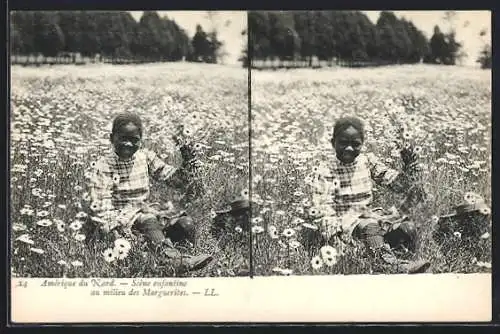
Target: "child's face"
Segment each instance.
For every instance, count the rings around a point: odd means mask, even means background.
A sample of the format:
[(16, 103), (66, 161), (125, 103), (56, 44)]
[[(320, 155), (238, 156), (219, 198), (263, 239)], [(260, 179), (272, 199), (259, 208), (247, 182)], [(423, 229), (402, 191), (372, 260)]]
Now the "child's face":
[(362, 147), (363, 142), (361, 134), (358, 130), (351, 126), (350, 126), (337, 135), (335, 139), (332, 143), (335, 149), (337, 158), (341, 161), (345, 163), (352, 163), (356, 158), (359, 154)]
[(139, 128), (133, 123), (128, 123), (120, 128), (117, 132), (111, 134), (111, 141), (114, 147), (116, 153), (119, 157), (127, 159), (132, 157), (139, 148), (140, 146), (141, 136)]

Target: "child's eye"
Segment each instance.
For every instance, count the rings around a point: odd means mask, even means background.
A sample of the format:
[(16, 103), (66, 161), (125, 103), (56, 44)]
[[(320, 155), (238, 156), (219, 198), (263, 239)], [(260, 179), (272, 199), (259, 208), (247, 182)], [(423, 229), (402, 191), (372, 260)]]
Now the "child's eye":
[(133, 137), (125, 137), (121, 138), (122, 143), (123, 142), (128, 141), (134, 143), (134, 144), (138, 142), (140, 139)]

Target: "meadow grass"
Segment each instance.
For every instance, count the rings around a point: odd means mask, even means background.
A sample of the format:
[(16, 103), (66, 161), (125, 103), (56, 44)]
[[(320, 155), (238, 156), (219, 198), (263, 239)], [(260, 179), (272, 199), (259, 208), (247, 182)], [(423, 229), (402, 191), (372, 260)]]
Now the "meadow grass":
[[(10, 197), (11, 223), (11, 264), (13, 275), (21, 277), (158, 277), (176, 275), (171, 267), (158, 264), (158, 257), (139, 240), (132, 240), (132, 247), (125, 258), (107, 263), (102, 253), (113, 246), (116, 237), (109, 235), (93, 240), (82, 236), (85, 225), (82, 211), (86, 201), (90, 166), (109, 146), (110, 125), (114, 114), (124, 111), (136, 111), (145, 122), (145, 146), (156, 151), (167, 163), (180, 165), (180, 154), (170, 138), (177, 126), (193, 115), (199, 115), (198, 132), (193, 140), (201, 144), (202, 176), (206, 193), (185, 207), (181, 206), (182, 192), (152, 183), (152, 202), (172, 202), (177, 211), (184, 209), (193, 217), (197, 227), (197, 242), (185, 252), (213, 254), (216, 260), (209, 267), (187, 276), (234, 276), (249, 266), (248, 236), (236, 229), (219, 239), (210, 234), (213, 211), (220, 209), (249, 188), (248, 112), (247, 107), (247, 73), (244, 69), (202, 64), (159, 64), (132, 66), (91, 65), (29, 68), (13, 66), (11, 70)], [(356, 114), (367, 122), (367, 151), (374, 153), (394, 168), (398, 168), (399, 157), (393, 154), (394, 123), (405, 123), (412, 131), (412, 141), (422, 149), (420, 160), (424, 167), (423, 185), (429, 195), (425, 202), (413, 208), (410, 217), (420, 226), (417, 254), (406, 254), (410, 258), (426, 258), (432, 261), (431, 272), (488, 272), (491, 261), (491, 239), (452, 238), (442, 245), (433, 239), (432, 216), (450, 213), (468, 191), (480, 194), (490, 205), (491, 139), (491, 72), (475, 69), (418, 65), (365, 69), (341, 69), (274, 71), (253, 71), (252, 76), (252, 188), (253, 263), (256, 275), (323, 274), (361, 274), (373, 272), (375, 263), (360, 243), (347, 244), (337, 239), (332, 245), (339, 254), (334, 265), (314, 269), (311, 260), (318, 255), (318, 249), (309, 250), (302, 237), (306, 231), (301, 223), (312, 223), (307, 214), (311, 201), (311, 189), (306, 180), (332, 150), (328, 140), (335, 119), (342, 113)], [(402, 198), (382, 188), (376, 188), (374, 205), (386, 207), (396, 204)]]

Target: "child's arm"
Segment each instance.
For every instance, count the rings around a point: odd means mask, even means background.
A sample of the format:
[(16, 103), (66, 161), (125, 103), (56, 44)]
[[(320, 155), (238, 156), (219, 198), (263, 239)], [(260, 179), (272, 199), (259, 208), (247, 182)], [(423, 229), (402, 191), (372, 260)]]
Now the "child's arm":
[(420, 171), (419, 165), (417, 159), (417, 155), (408, 149), (404, 149), (401, 153), (403, 162), (403, 167), (401, 171), (398, 171), (387, 166), (372, 153), (367, 154), (372, 177), (377, 184), (385, 186), (397, 193), (402, 193), (407, 191), (411, 187), (415, 177)]
[(188, 163), (193, 163), (192, 161), (188, 162), (184, 161), (182, 166), (180, 168), (176, 168), (170, 165), (166, 164), (163, 160), (159, 158), (157, 154), (151, 151), (147, 151), (148, 167), (153, 178), (161, 182), (165, 182), (165, 183), (178, 189), (184, 189), (189, 182)]
[(107, 165), (103, 159), (98, 160), (92, 173), (89, 185), (90, 205), (90, 211), (93, 216), (97, 216), (96, 221), (102, 222), (101, 227), (104, 231), (108, 231), (112, 229), (115, 222), (115, 218), (112, 213), (113, 208), (112, 201), (112, 194), (113, 180), (111, 174), (112, 174), (108, 164)]
[(329, 170), (322, 170), (321, 172), (313, 176), (310, 184), (312, 187), (312, 203), (313, 207), (317, 208), (321, 211), (319, 215), (328, 215), (329, 211), (333, 209), (333, 200), (337, 190), (339, 183), (335, 175)]
[(377, 157), (373, 153), (369, 153), (367, 156), (372, 179), (379, 185), (385, 186), (397, 193), (401, 193), (405, 191), (404, 173), (401, 172), (394, 169), (390, 168), (385, 164)]

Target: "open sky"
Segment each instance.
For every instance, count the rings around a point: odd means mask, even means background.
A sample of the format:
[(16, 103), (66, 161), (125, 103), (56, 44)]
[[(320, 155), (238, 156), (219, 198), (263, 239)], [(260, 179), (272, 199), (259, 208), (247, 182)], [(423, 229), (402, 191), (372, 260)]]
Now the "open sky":
[[(246, 41), (246, 36), (242, 36), (241, 31), (247, 28), (247, 20), (245, 11), (217, 11), (212, 21), (208, 19), (206, 11), (157, 11), (161, 17), (166, 15), (170, 18), (175, 20), (180, 26), (186, 30), (190, 37), (194, 36), (196, 24), (200, 24), (205, 30), (209, 30), (215, 25), (218, 29), (220, 39), (225, 43), (225, 47), (229, 55), (226, 61), (229, 64), (236, 64)], [(457, 34), (457, 39), (463, 43), (464, 50), (468, 55), (464, 63), (466, 65), (475, 65), (475, 61), (484, 42), (479, 37), (479, 33), (481, 29), (486, 28), (488, 32), (487, 38), (491, 41), (491, 11), (456, 11), (457, 14), (454, 23)], [(432, 35), (434, 26), (438, 24), (443, 32), (449, 30), (449, 25), (444, 19), (445, 11), (428, 11), (393, 11), (399, 17), (404, 17), (410, 20), (430, 38)], [(363, 11), (374, 23), (377, 21), (380, 11)], [(143, 13), (140, 11), (136, 11), (131, 14), (138, 20)]]
[[(464, 51), (469, 55), (464, 61), (464, 65), (474, 65), (478, 55), (482, 47), (483, 43), (479, 36), (481, 29), (486, 28), (488, 32), (486, 37), (491, 45), (491, 11), (456, 11), (456, 15), (454, 25), (458, 41), (462, 42)], [(434, 26), (438, 25), (444, 33), (449, 30), (450, 26), (444, 19), (445, 11), (440, 11), (428, 10), (426, 11), (393, 11), (397, 17), (404, 17), (414, 23), (416, 27), (423, 31), (429, 39), (432, 37)], [(380, 11), (363, 11), (375, 24), (379, 16)]]
[[(237, 64), (248, 37), (240, 35), (242, 31), (247, 28), (247, 15), (246, 11), (215, 11), (211, 21), (207, 16), (207, 11), (157, 11), (161, 17), (167, 16), (172, 19), (188, 33), (189, 37), (193, 37), (195, 33), (197, 24), (201, 25), (205, 31), (211, 30), (214, 26), (217, 28), (220, 40), (224, 42), (225, 48), (228, 53), (226, 60), (226, 64)], [(138, 21), (142, 15), (142, 11), (133, 11), (131, 15)]]

